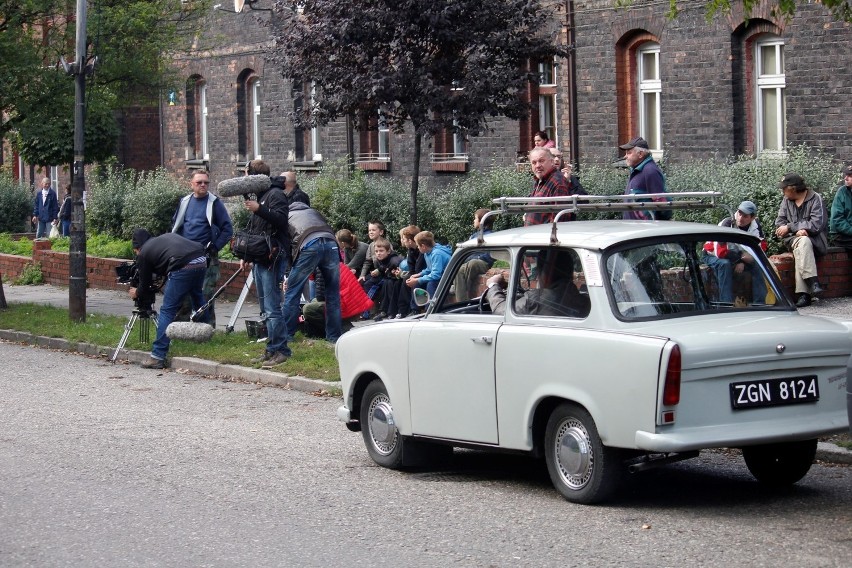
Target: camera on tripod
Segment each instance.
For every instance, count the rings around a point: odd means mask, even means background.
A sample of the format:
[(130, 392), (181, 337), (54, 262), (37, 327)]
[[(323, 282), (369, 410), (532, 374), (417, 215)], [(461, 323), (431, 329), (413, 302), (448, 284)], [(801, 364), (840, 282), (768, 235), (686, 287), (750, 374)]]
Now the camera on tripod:
[(137, 287), (139, 282), (138, 273), (138, 264), (134, 261), (123, 263), (115, 267), (117, 283), (129, 285), (132, 287)]

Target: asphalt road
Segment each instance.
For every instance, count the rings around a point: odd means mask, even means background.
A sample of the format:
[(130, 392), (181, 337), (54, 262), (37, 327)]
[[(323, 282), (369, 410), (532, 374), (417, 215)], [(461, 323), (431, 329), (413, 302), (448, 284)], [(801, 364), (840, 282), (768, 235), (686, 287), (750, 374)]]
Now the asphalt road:
[(800, 484), (785, 493), (769, 492), (753, 481), (736, 452), (709, 452), (694, 460), (635, 476), (613, 504), (591, 507), (567, 504), (551, 487), (543, 464), (526, 458), (458, 451), (446, 468), (403, 473), (378, 468), (368, 459), (359, 435), (348, 432), (334, 417), (339, 400), (282, 389), (109, 364), (95, 358), (0, 342), (0, 357), (4, 362), (0, 391), (0, 566), (685, 566), (852, 566), (852, 467), (817, 464)]

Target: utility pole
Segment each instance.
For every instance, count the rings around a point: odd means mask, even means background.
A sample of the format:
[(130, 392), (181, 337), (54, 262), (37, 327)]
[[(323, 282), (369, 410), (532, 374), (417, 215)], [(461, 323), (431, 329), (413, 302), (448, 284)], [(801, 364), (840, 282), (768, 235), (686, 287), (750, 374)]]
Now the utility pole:
[(72, 210), (69, 261), (69, 319), (75, 322), (85, 322), (86, 316), (86, 240), (83, 196), (85, 189), (84, 159), (85, 123), (85, 84), (86, 74), (91, 70), (86, 66), (87, 56), (86, 34), (87, 12), (87, 0), (76, 0), (76, 59), (70, 70), (75, 79), (74, 158), (72, 166)]

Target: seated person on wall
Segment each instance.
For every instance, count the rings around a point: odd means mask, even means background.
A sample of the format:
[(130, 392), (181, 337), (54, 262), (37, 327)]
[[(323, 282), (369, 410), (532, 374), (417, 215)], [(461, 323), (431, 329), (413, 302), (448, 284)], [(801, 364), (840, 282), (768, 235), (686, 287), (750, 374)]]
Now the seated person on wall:
[[(494, 260), (487, 252), (475, 255), (465, 262), (457, 273), (454, 281), (456, 301), (465, 301), (480, 295), (478, 291), (480, 276), (486, 273), (494, 264)], [(469, 239), (477, 238), (482, 218), (491, 210), (486, 208), (482, 208), (475, 211), (473, 222), (474, 231)], [(483, 228), (483, 235), (491, 233), (494, 217), (488, 217)]]
[[(527, 291), (514, 301), (514, 311), (519, 314), (531, 315), (574, 317), (585, 317), (589, 314), (590, 306), (588, 296), (581, 294), (574, 283), (574, 262), (571, 250), (552, 247), (540, 250), (536, 256), (536, 273), (538, 277), (538, 286)], [(500, 273), (488, 279), (486, 295), (492, 314), (504, 314), (506, 310), (506, 283), (504, 275)]]
[(829, 228), (830, 236), (830, 241), (836, 246), (843, 247), (848, 251), (852, 251), (852, 164), (845, 166), (842, 170), (843, 182), (837, 191), (832, 205)]
[(791, 172), (784, 175), (778, 186), (784, 194), (775, 223), (775, 236), (782, 239), (786, 248), (793, 253), (795, 264), (795, 291), (798, 296), (796, 307), (805, 307), (811, 304), (812, 296), (821, 294), (823, 290), (818, 280), (817, 267), (815, 257), (822, 256), (827, 252), (828, 244), (827, 240), (828, 220), (821, 196), (807, 187), (804, 180), (799, 174)]
[[(764, 303), (767, 291), (763, 275), (759, 267), (755, 263), (755, 259), (741, 245), (730, 242), (708, 242), (703, 246), (704, 253), (701, 261), (711, 268), (714, 272), (719, 290), (719, 301), (723, 303), (734, 303), (734, 280), (742, 278), (746, 274), (751, 274), (752, 303)], [(761, 226), (756, 216), (758, 207), (750, 201), (743, 201), (739, 206), (733, 217), (727, 217), (720, 222), (718, 226), (735, 227), (760, 239), (760, 246), (765, 251), (767, 246)]]

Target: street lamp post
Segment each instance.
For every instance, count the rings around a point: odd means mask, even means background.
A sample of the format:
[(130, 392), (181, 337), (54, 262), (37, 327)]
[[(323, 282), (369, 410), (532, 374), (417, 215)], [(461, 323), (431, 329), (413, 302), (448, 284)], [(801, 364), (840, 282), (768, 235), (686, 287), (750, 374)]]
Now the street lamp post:
[(76, 57), (72, 69), (72, 73), (75, 79), (74, 154), (72, 169), (72, 210), (69, 261), (69, 319), (76, 322), (84, 322), (86, 318), (86, 247), (85, 218), (83, 198), (85, 187), (84, 161), (85, 93), (85, 80), (88, 70), (86, 64), (87, 55), (86, 34), (87, 5), (86, 0), (76, 0)]

